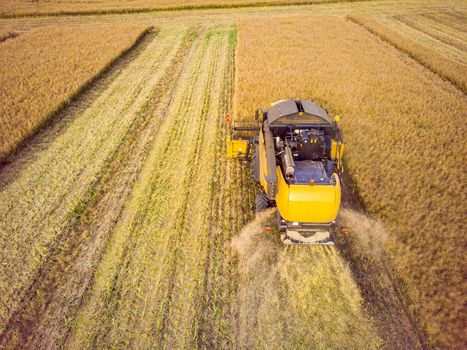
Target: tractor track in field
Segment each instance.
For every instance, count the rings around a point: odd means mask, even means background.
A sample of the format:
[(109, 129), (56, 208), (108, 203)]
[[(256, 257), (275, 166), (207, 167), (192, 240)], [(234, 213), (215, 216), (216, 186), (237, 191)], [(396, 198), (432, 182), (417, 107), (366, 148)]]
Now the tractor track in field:
[(177, 271), (177, 262), (180, 257), (180, 245), (183, 239), (191, 239), (186, 235), (189, 222), (188, 213), (190, 202), (190, 198), (193, 196), (192, 189), (195, 178), (200, 172), (200, 158), (203, 147), (206, 147), (205, 142), (206, 119), (209, 108), (210, 98), (213, 88), (213, 79), (217, 66), (220, 47), (218, 46), (214, 55), (213, 61), (208, 68), (208, 78), (203, 96), (201, 111), (199, 115), (200, 119), (196, 133), (195, 144), (190, 149), (191, 153), (191, 157), (188, 163), (191, 165), (187, 172), (183, 186), (187, 190), (183, 192), (182, 205), (175, 216), (182, 219), (175, 224), (178, 230), (185, 233), (184, 235), (178, 234), (176, 240), (177, 247), (172, 257), (172, 261), (168, 262), (174, 267), (169, 278), (169, 287), (167, 291), (166, 303), (163, 310), (162, 326), (160, 330), (164, 337), (162, 337), (159, 344), (160, 348), (164, 348), (164, 345), (167, 341), (166, 337), (169, 336), (165, 331), (172, 320), (168, 317), (169, 309), (172, 299)]
[[(216, 139), (211, 180), (210, 197), (209, 201), (212, 205), (213, 210), (208, 215), (207, 221), (211, 226), (210, 234), (208, 238), (203, 276), (203, 286), (201, 295), (206, 296), (199, 300), (199, 305), (197, 308), (200, 312), (200, 323), (196, 337), (197, 339), (197, 346), (199, 349), (204, 346), (208, 348), (214, 348), (219, 340), (214, 336), (206, 337), (215, 327), (216, 320), (212, 320), (212, 314), (211, 310), (223, 308), (230, 303), (219, 303), (215, 298), (215, 289), (220, 287), (216, 283), (219, 276), (218, 265), (224, 269), (221, 257), (224, 255), (224, 262), (231, 260), (231, 256), (225, 256), (229, 253), (224, 249), (224, 244), (228, 238), (222, 231), (228, 232), (228, 228), (220, 226), (221, 224), (222, 214), (228, 212), (224, 206), (226, 193), (222, 185), (225, 178), (227, 167), (227, 161), (224, 154), (224, 141), (226, 137), (225, 121), (223, 119), (223, 115), (228, 112), (232, 105), (233, 77), (234, 70), (233, 57), (233, 46), (229, 48), (228, 62), (222, 89), (224, 93), (221, 98), (216, 125)], [(224, 319), (229, 319), (229, 312), (223, 309)]]
[[(178, 220), (175, 222), (167, 221), (167, 227), (174, 225), (178, 233), (170, 241), (170, 251), (168, 260), (162, 263), (170, 267), (167, 277), (167, 287), (162, 298), (163, 302), (157, 324), (153, 324), (151, 328), (157, 329), (156, 333), (160, 334), (157, 341), (158, 346), (162, 348), (165, 341), (166, 330), (170, 321), (168, 317), (169, 308), (172, 301), (175, 278), (177, 271), (177, 262), (180, 256), (180, 247), (186, 237), (187, 215), (187, 204), (194, 178), (196, 175), (195, 169), (199, 162), (199, 156), (204, 134), (206, 111), (206, 104), (203, 100), (203, 104), (198, 114), (194, 108), (192, 116), (182, 107), (177, 114), (178, 117), (174, 124), (179, 127), (173, 129), (175, 135), (168, 136), (171, 138), (177, 135), (181, 136), (190, 129), (190, 123), (196, 128), (189, 139), (194, 138), (194, 142), (190, 143), (183, 152), (189, 156), (187, 163), (188, 167), (184, 171), (184, 180), (177, 191), (181, 197), (173, 209), (175, 213), (174, 218)], [(202, 96), (208, 95), (211, 88), (211, 78), (213, 74), (214, 61), (210, 63), (209, 67), (202, 68), (202, 62), (210, 58), (206, 56), (210, 49), (206, 47), (193, 73), (193, 77), (198, 77), (202, 69), (206, 73), (207, 77), (206, 82), (201, 82), (206, 86), (200, 91)], [(186, 97), (182, 105), (189, 106), (197, 95), (196, 89), (192, 89)], [(182, 142), (182, 138), (176, 138), (176, 143), (173, 145), (175, 149), (181, 146)], [(196, 83), (188, 85), (196, 88)]]
[[(58, 239), (56, 245), (57, 249), (53, 250), (27, 290), (21, 306), (12, 316), (0, 339), (5, 344), (14, 339), (14, 346), (24, 348), (34, 344), (55, 344), (61, 347), (72, 324), (62, 321), (71, 319), (81, 303), (82, 298), (93, 278), (94, 266), (99, 262), (99, 258), (111, 231), (121, 214), (125, 202), (157, 131), (160, 121), (168, 104), (166, 100), (170, 100), (170, 94), (183, 68), (183, 59), (190, 48), (195, 31), (187, 33), (183, 43), (162, 78), (153, 90), (153, 97), (150, 98), (114, 153), (107, 169), (89, 190), (85, 200), (78, 205), (86, 208), (86, 213), (71, 222), (67, 234)], [(80, 289), (63, 294), (56, 293), (57, 288), (70, 285), (70, 277), (66, 274), (76, 268), (75, 273), (83, 280), (77, 281)], [(62, 331), (50, 335), (53, 329)], [(80, 261), (83, 255), (89, 260)], [(112, 213), (111, 217), (106, 217), (105, 213)], [(102, 222), (97, 221), (103, 217), (107, 218)], [(156, 111), (158, 118), (153, 117)], [(39, 329), (45, 325), (46, 329)], [(81, 266), (75, 267), (78, 262)], [(49, 316), (44, 321), (44, 316)]]

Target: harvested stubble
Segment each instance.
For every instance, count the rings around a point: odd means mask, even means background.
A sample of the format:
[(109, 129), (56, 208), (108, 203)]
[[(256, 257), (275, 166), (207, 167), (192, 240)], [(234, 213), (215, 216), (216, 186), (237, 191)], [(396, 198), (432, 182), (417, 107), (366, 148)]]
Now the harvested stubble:
[(298, 246), (286, 247), (273, 238), (277, 233), (266, 236), (262, 231), (263, 223), (273, 221), (276, 215), (271, 210), (260, 215), (243, 229), (231, 242), (240, 255), (239, 264), (240, 278), (238, 299), (240, 332), (239, 337), (239, 347), (243, 349), (268, 349), (272, 346), (276, 349), (377, 349), (381, 347), (381, 342), (374, 325), (362, 306), (362, 299), (348, 266), (344, 262), (333, 246)]
[(114, 59), (130, 48), (146, 31), (146, 26), (130, 25), (128, 26), (113, 26), (82, 28), (71, 28), (49, 27), (37, 29), (22, 35), (14, 40), (8, 40), (1, 43), (0, 56), (0, 98), (2, 102), (0, 106), (0, 160), (16, 147), (23, 139), (31, 134), (54, 113), (97, 75), (108, 67)]
[(249, 210), (242, 209), (241, 195), (247, 204), (252, 200), (246, 187), (246, 175), (236, 163), (229, 162), (225, 157), (224, 143), (226, 132), (223, 115), (229, 108), (232, 89), (233, 54), (234, 36), (229, 28), (209, 31), (197, 39), (187, 57), (187, 63), (178, 83), (168, 110), (140, 178), (121, 220), (115, 230), (106, 253), (98, 268), (95, 283), (83, 308), (76, 320), (75, 330), (68, 344), (72, 348), (88, 347), (191, 348), (204, 345), (209, 348), (234, 347), (236, 339), (234, 302), (235, 298), (235, 262), (233, 252), (224, 244), (249, 216)]
[(171, 61), (185, 32), (178, 29), (160, 33), (132, 63), (115, 79), (83, 113), (75, 117), (61, 134), (53, 135), (46, 148), (39, 151), (33, 160), (14, 174), (1, 173), (10, 178), (1, 186), (0, 199), (0, 256), (2, 263), (0, 274), (0, 293), (2, 300), (0, 311), (0, 327), (2, 336), (11, 316), (20, 308), (23, 301), (28, 301), (29, 288), (48, 265), (64, 247), (71, 223), (76, 219), (85, 216), (87, 209), (85, 205), (86, 196), (94, 195), (93, 190), (122, 144), (128, 141), (126, 136), (133, 126), (135, 122)]
[(410, 295), (422, 318), (424, 328), (429, 331), (433, 339), (445, 345), (458, 346), (465, 341), (462, 300), (465, 300), (463, 271), (465, 271), (463, 225), (465, 196), (463, 165), (466, 98), (462, 93), (395, 49), (352, 22), (334, 17), (300, 18), (283, 20), (244, 22), (240, 25), (237, 51), (236, 114), (243, 117), (251, 117), (256, 107), (267, 107), (271, 101), (294, 97), (305, 97), (316, 101), (331, 110), (343, 114), (342, 125), (347, 145), (347, 161), (360, 195), (369, 211), (378, 214), (389, 228), (393, 242), (392, 248), (398, 266), (409, 287)]
[(437, 20), (433, 20), (423, 16), (419, 15), (417, 16), (396, 16), (397, 20), (425, 34), (426, 35), (436, 39), (441, 42), (449, 46), (457, 48), (463, 52), (467, 52), (467, 34), (461, 31), (455, 29)]
[[(442, 55), (467, 65), (467, 56), (464, 51), (460, 50), (457, 48), (446, 44), (424, 33), (417, 30), (402, 22), (397, 20), (392, 16), (378, 16), (377, 19), (382, 24), (390, 29), (415, 42)], [(453, 23), (446, 14), (439, 13), (439, 17), (432, 17), (436, 20), (438, 20), (446, 25), (453, 25)], [(454, 30), (460, 31), (459, 27)]]
[(393, 45), (398, 49), (415, 59), (435, 73), (446, 79), (459, 88), (466, 94), (467, 92), (467, 65), (457, 62), (411, 40), (388, 28), (370, 16), (360, 15), (351, 15), (347, 17), (367, 29), (371, 32)]

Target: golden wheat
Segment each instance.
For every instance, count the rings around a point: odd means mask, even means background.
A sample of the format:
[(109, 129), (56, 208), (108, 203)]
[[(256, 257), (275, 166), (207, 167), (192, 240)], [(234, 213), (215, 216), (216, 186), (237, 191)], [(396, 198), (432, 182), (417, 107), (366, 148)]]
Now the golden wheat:
[(390, 229), (396, 261), (410, 288), (410, 294), (423, 318), (423, 324), (435, 339), (445, 344), (458, 345), (464, 337), (464, 329), (460, 310), (462, 306), (452, 300), (463, 300), (463, 249), (465, 242), (462, 231), (465, 199), (463, 165), (466, 98), (462, 93), (354, 23), (335, 17), (299, 17), (279, 20), (242, 22), (239, 27), (235, 104), (237, 117), (253, 117), (255, 108), (266, 107), (273, 101), (286, 98), (310, 98), (334, 112), (343, 114), (342, 126), (348, 147), (347, 163), (363, 201), (371, 212), (378, 213)]
[(26, 137), (32, 133), (97, 74), (101, 72), (120, 54), (131, 47), (146, 28), (142, 26), (108, 26), (75, 29), (54, 27), (37, 29), (11, 40), (1, 43), (0, 58), (0, 99), (2, 103), (0, 107), (0, 160), (11, 151)]
[(445, 78), (461, 89), (465, 93), (467, 93), (467, 66), (461, 63), (455, 61), (423, 46), (391, 30), (373, 18), (363, 15), (351, 15), (349, 18), (390, 43), (402, 51), (414, 58), (434, 72)]
[[(282, 5), (293, 4), (304, 4), (327, 3), (331, 0), (231, 0), (191, 0), (187, 1), (179, 0), (160, 0), (156, 2), (150, 0), (120, 1), (102, 0), (90, 2), (86, 2), (70, 0), (64, 1), (59, 0), (33, 3), (27, 3), (20, 0), (4, 0), (0, 5), (0, 16), (6, 16), (32, 14), (49, 14), (72, 13), (113, 12), (122, 12), (141, 11), (155, 9), (182, 9), (218, 7), (222, 8), (227, 7), (270, 5), (278, 4)], [(340, 0), (343, 2), (350, 0)]]
[(443, 23), (438, 20), (433, 20), (423, 16), (412, 16), (396, 16), (397, 20), (423, 33), (427, 36), (429, 36), (449, 46), (454, 47), (463, 52), (467, 52), (467, 35), (463, 32), (455, 29), (446, 24)]

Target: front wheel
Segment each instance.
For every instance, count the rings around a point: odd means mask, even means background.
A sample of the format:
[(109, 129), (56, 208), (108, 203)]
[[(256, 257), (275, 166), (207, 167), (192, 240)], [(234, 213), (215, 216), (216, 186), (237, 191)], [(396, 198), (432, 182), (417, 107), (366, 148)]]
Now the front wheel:
[(256, 195), (255, 206), (256, 212), (260, 212), (266, 210), (269, 206), (269, 200), (266, 194), (262, 193)]

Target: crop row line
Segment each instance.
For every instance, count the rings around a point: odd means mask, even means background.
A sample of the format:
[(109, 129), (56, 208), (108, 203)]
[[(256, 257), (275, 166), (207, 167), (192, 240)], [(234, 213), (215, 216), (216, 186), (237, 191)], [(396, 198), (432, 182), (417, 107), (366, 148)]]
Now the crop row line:
[[(167, 105), (164, 100), (168, 99), (181, 72), (183, 59), (190, 48), (194, 32), (188, 31), (185, 35), (172, 61), (157, 84), (153, 88), (152, 96), (141, 111), (135, 127), (129, 130), (127, 135), (122, 141), (122, 147), (116, 150), (116, 156), (109, 165), (95, 192), (97, 197), (85, 205), (86, 213), (79, 221), (72, 233), (87, 238), (85, 242), (80, 241), (81, 249), (69, 249), (73, 252), (65, 255), (70, 261), (72, 257), (80, 258), (82, 250), (88, 249), (91, 256), (84, 255), (81, 263), (67, 261), (71, 268), (75, 268), (76, 264), (84, 267), (79, 268), (71, 275), (62, 270), (61, 277), (69, 284), (74, 275), (83, 278), (76, 284), (80, 286), (81, 294), (73, 293), (75, 299), (74, 308), (64, 315), (63, 310), (48, 313), (51, 315), (61, 313), (64, 319), (73, 319), (85, 292), (91, 286), (95, 269), (105, 248), (113, 228), (120, 218), (126, 199), (129, 195), (146, 157), (153, 140), (157, 135), (161, 120), (164, 116)], [(53, 302), (57, 301), (57, 294), (62, 298), (62, 306), (71, 303), (64, 297), (71, 294), (71, 291), (55, 294)], [(40, 337), (36, 340), (32, 343), (38, 344)], [(51, 326), (47, 324), (47, 331), (50, 331)]]
[(17, 18), (40, 17), (78, 16), (87, 16), (123, 14), (153, 13), (158, 12), (172, 12), (200, 10), (221, 9), (239, 9), (246, 8), (269, 7), (294, 6), (306, 6), (320, 4), (329, 4), (345, 2), (370, 1), (373, 0), (319, 0), (319, 2), (312, 0), (292, 1), (278, 1), (274, 2), (264, 1), (253, 1), (250, 3), (223, 3), (215, 4), (193, 5), (187, 5), (160, 7), (144, 8), (113, 9), (103, 10), (84, 10), (68, 11), (46, 12), (36, 12), (12, 14), (4, 13), (0, 13), (0, 18)]
[[(95, 188), (104, 175), (106, 166), (112, 163), (118, 153), (116, 150), (118, 150), (125, 145), (128, 140), (128, 136), (134, 128), (136, 119), (128, 118), (128, 128), (116, 139), (115, 148), (111, 149), (108, 155), (107, 159), (103, 160), (102, 167), (96, 167), (97, 171), (89, 185), (83, 188), (83, 189), (87, 188), (75, 203), (75, 206), (70, 208), (68, 212), (63, 212), (63, 223), (60, 221), (48, 221), (46, 217), (47, 213), (42, 213), (38, 220), (42, 220), (42, 225), (48, 225), (49, 227), (56, 223), (62, 226), (60, 233), (51, 240), (47, 249), (47, 253), (42, 259), (44, 264), (40, 268), (33, 270), (37, 277), (32, 279), (30, 283), (30, 287), (22, 290), (29, 290), (32, 292), (26, 292), (22, 302), (21, 302), (26, 308), (34, 297), (41, 298), (44, 296), (39, 293), (42, 288), (36, 288), (38, 283), (44, 283), (45, 289), (47, 285), (47, 278), (41, 279), (47, 274), (51, 267), (56, 266), (60, 270), (61, 263), (60, 258), (73, 246), (74, 236), (67, 237), (68, 235), (75, 225), (77, 221), (84, 217), (87, 209), (86, 206), (87, 202), (92, 201), (96, 198), (97, 193)], [(59, 207), (62, 210), (62, 204), (65, 199), (65, 194), (62, 194), (56, 203), (50, 197), (48, 201), (52, 204), (55, 204), (57, 209), (51, 209), (52, 212), (57, 211)], [(159, 58), (167, 59), (169, 51), (164, 51), (163, 46)], [(84, 167), (78, 170), (78, 180), (86, 167)], [(34, 208), (39, 211), (48, 210), (42, 206), (39, 206)], [(52, 148), (43, 152), (46, 157), (48, 153), (53, 152), (53, 148)], [(147, 69), (152, 70), (156, 67), (153, 65), (146, 65)], [(18, 316), (22, 314), (22, 306), (16, 313)], [(62, 165), (60, 168), (62, 172), (65, 172), (66, 168)], [(10, 210), (21, 208), (19, 206), (14, 208), (11, 205)], [(44, 181), (51, 182), (45, 176)], [(116, 85), (120, 79), (121, 78), (116, 78)], [(53, 283), (54, 278), (51, 278), (49, 282)], [(62, 137), (69, 136), (66, 132)], [(70, 181), (74, 179), (71, 177), (66, 180)], [(59, 180), (57, 186), (60, 182), (63, 186), (63, 182)], [(157, 74), (153, 77), (157, 80)], [(58, 187), (55, 191), (61, 191)], [(141, 89), (137, 91), (141, 94)], [(39, 175), (39, 180), (41, 179), (41, 175)], [(142, 96), (146, 93), (143, 91)], [(44, 170), (43, 174), (47, 172)], [(106, 92), (102, 95), (105, 96)], [(78, 237), (75, 238), (79, 241)], [(6, 340), (3, 336), (2, 339)], [(50, 166), (46, 168), (50, 169)], [(12, 320), (16, 318), (14, 316)]]
[[(209, 182), (210, 206), (206, 220), (211, 225), (207, 238), (203, 276), (202, 298), (197, 307), (199, 311), (199, 325), (195, 337), (198, 347), (216, 348), (225, 341), (231, 342), (231, 338), (235, 335), (228, 331), (230, 327), (229, 320), (225, 318), (225, 310), (229, 305), (229, 300), (225, 300), (229, 290), (229, 285), (223, 276), (223, 266), (230, 258), (228, 249), (225, 245), (225, 231), (222, 227), (222, 221), (233, 208), (226, 206), (226, 185), (231, 181), (226, 177), (227, 161), (225, 155), (225, 143), (226, 129), (223, 117), (231, 106), (232, 80), (234, 68), (232, 57), (235, 48), (235, 44), (229, 41), (226, 67), (223, 72), (222, 85), (220, 89), (220, 99), (217, 110), (215, 141), (213, 152), (213, 167)], [(230, 38), (232, 31), (228, 33)]]
[[(138, 272), (145, 268), (145, 261), (133, 261), (139, 258), (143, 247), (151, 244), (145, 232), (147, 223), (150, 218), (148, 214), (155, 208), (162, 219), (165, 215), (169, 198), (176, 194), (176, 188), (172, 192), (166, 187), (171, 179), (179, 177), (173, 172), (176, 165), (174, 155), (180, 154), (180, 148), (182, 144), (182, 140), (186, 140), (182, 116), (188, 111), (184, 110), (185, 103), (177, 104), (178, 100), (176, 96), (170, 106), (178, 105), (177, 110), (169, 109), (169, 114), (166, 119), (160, 136), (156, 139), (160, 141), (152, 151), (147, 163), (152, 169), (150, 173), (146, 173), (141, 180), (143, 184), (149, 183), (143, 198), (135, 197), (137, 205), (134, 217), (126, 218), (131, 222), (121, 225), (117, 232), (128, 229), (129, 234), (126, 238), (121, 255), (112, 257), (119, 262), (111, 279), (108, 292), (102, 295), (104, 305), (98, 309), (102, 310), (97, 320), (99, 329), (103, 328), (107, 319), (117, 312), (124, 312), (118, 307), (120, 298), (125, 298), (125, 304), (136, 311), (134, 307), (136, 302), (133, 298), (129, 298), (134, 290), (125, 289), (128, 279), (132, 279), (131, 285), (137, 288), (144, 275)], [(186, 81), (182, 79), (176, 86), (185, 86), (191, 89), (195, 86), (194, 82)], [(93, 343), (97, 344), (106, 338), (97, 336), (105, 332), (99, 331), (95, 333)], [(199, 69), (200, 60), (202, 56), (198, 55), (198, 61), (195, 72)], [(195, 79), (198, 73), (190, 75), (190, 79)], [(151, 292), (153, 286), (147, 290), (147, 297)], [(134, 268), (129, 269), (130, 264), (137, 264)], [(173, 124), (177, 124), (177, 129), (169, 126)], [(195, 44), (195, 51), (199, 45)], [(159, 203), (155, 207), (153, 203)], [(127, 275), (131, 273), (132, 277)], [(149, 174), (149, 182), (147, 176)], [(161, 189), (165, 194), (161, 193)], [(163, 221), (158, 224), (163, 224)]]
[(394, 18), (398, 21), (403, 23), (433, 38), (449, 46), (454, 47), (462, 51), (467, 51), (467, 44), (459, 31), (455, 30), (448, 26), (444, 25), (438, 21), (432, 20), (429, 18), (424, 18), (420, 16), (413, 18), (409, 16), (395, 16)]
[(467, 94), (467, 78), (465, 74), (465, 66), (442, 55), (394, 32), (377, 21), (367, 16), (348, 15), (347, 18), (368, 31), (407, 55), (441, 78), (450, 82), (455, 87), (460, 90), (463, 94)]
[[(103, 314), (99, 316), (99, 320), (106, 320), (112, 313), (118, 305), (120, 298), (121, 289), (120, 285), (125, 282), (125, 276), (120, 274), (126, 274), (131, 260), (133, 258), (129, 253), (133, 253), (134, 243), (131, 241), (137, 238), (131, 235), (127, 237), (127, 244), (125, 247), (119, 260), (119, 265), (114, 276), (112, 284), (112, 288), (106, 296), (104, 300), (104, 305)], [(92, 343), (97, 344), (101, 341), (106, 338), (107, 332), (110, 331), (108, 325), (103, 324), (99, 328), (100, 332), (95, 334), (94, 340), (92, 340)], [(135, 232), (140, 229), (137, 225), (130, 229), (131, 232)], [(136, 218), (133, 225), (137, 224), (139, 219)], [(182, 64), (183, 60), (179, 60), (180, 64)], [(180, 84), (178, 80), (177, 85)]]

